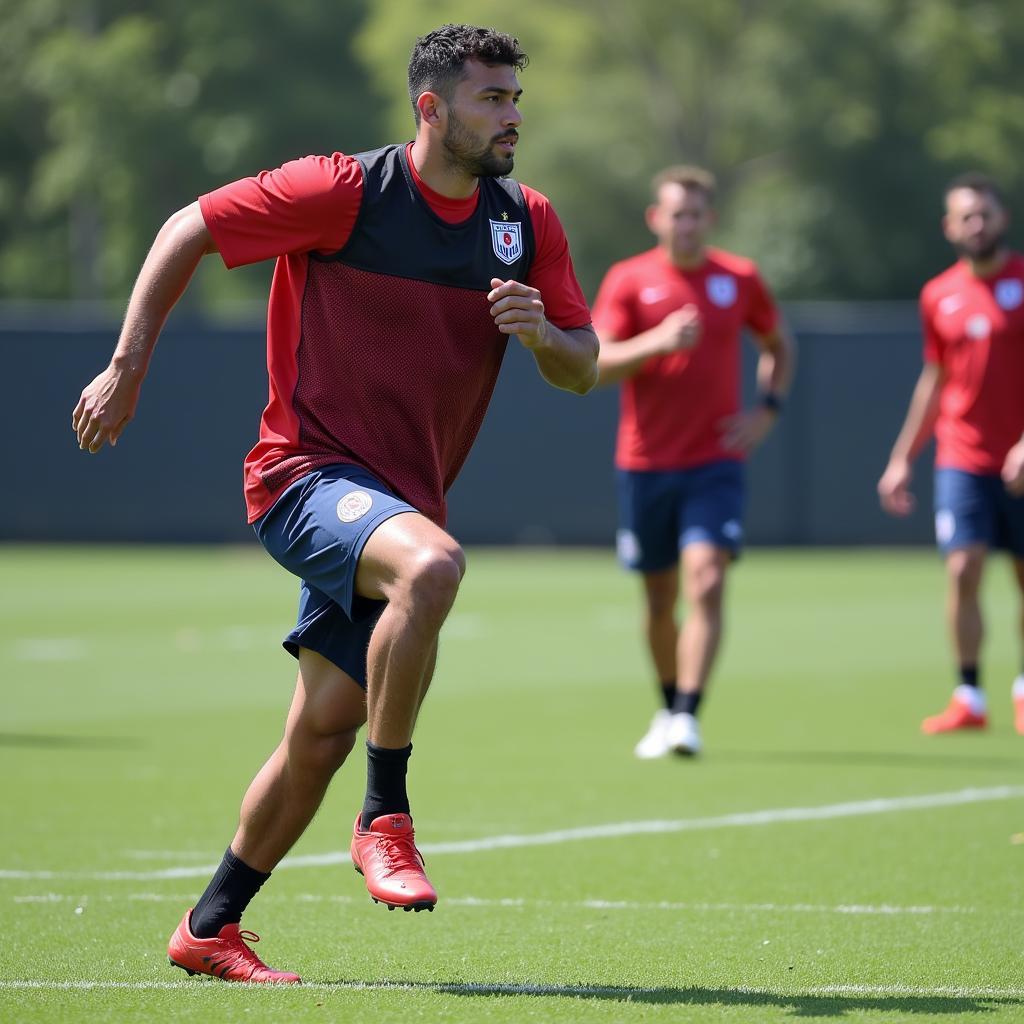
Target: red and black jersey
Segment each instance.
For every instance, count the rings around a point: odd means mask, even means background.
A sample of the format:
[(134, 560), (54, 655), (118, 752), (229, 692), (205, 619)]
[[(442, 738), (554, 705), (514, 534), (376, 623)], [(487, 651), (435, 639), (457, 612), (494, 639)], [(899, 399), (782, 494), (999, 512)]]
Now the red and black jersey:
[(250, 521), (260, 517), (287, 486), (311, 470), (337, 462), (364, 466), (397, 494), (439, 524), (445, 521), (445, 495), (474, 443), (508, 343), (490, 316), (490, 279), (515, 279), (540, 288), (551, 320), (566, 329), (585, 325), (590, 319), (572, 268), (562, 228), (545, 198), (509, 179), (483, 178), (462, 219), (453, 222), (453, 201), (431, 195), (416, 173), (404, 144), (352, 156), (311, 157), (222, 188), (199, 200), (208, 226), (228, 266), (279, 255), (267, 318), (270, 398), (261, 423), (260, 440), (246, 459), (246, 496)]

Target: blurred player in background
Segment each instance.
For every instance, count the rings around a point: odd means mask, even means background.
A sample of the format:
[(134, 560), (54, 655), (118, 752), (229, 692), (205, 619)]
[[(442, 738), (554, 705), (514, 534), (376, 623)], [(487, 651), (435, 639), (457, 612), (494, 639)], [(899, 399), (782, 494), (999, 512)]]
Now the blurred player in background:
[[(768, 435), (782, 409), (792, 372), (793, 350), (772, 298), (752, 261), (705, 245), (715, 221), (715, 180), (707, 170), (686, 166), (666, 169), (653, 180), (653, 202), (646, 210), (646, 224), (657, 240), (656, 247), (612, 266), (601, 285), (594, 309), (594, 324), (600, 338), (599, 384), (622, 383), (616, 458), (620, 526), (617, 539), (619, 559), (642, 577), (647, 641), (657, 678), (660, 708), (634, 751), (639, 758), (656, 758), (671, 752), (693, 755), (702, 749), (697, 713), (713, 667), (722, 632), (726, 570), (740, 552), (745, 489), (743, 461)], [(741, 333), (746, 327), (761, 352), (757, 368), (758, 396), (753, 409), (741, 410)], [(681, 580), (687, 610), (681, 630), (675, 615)]]
[[(582, 394), (595, 384), (598, 344), (558, 218), (544, 196), (509, 179), (521, 121), (517, 74), (528, 60), (513, 37), (488, 29), (449, 24), (417, 40), (409, 65), (409, 87), (417, 129), (414, 142), (350, 156), (308, 157), (212, 191), (168, 219), (142, 267), (111, 364), (85, 389), (72, 417), (81, 448), (94, 453), (117, 441), (132, 415), (160, 328), (205, 254), (218, 252), (228, 268), (276, 257), (268, 318), (269, 397), (257, 444), (245, 461), (245, 490), (249, 519), (270, 554), (302, 580), (298, 623), (284, 644), (298, 658), (298, 679), (283, 738), (245, 793), (237, 831), (211, 884), (174, 933), (168, 950), (172, 963), (189, 971), (233, 980), (294, 983), (299, 976), (267, 968), (244, 940), (256, 938), (238, 927), (244, 909), (312, 819), (363, 723), (367, 722), (367, 794), (352, 829), (351, 858), (375, 901), (409, 910), (432, 909), (437, 899), (414, 841), (406, 781), (414, 722), (433, 673), (439, 633), (464, 575), (464, 553), (445, 529), (445, 496), (476, 438), (510, 335), (531, 352), (548, 383)], [(218, 751), (210, 751), (210, 785), (218, 785)]]
[[(878, 489), (882, 506), (893, 515), (906, 516), (915, 507), (910, 489), (913, 462), (934, 431), (937, 443), (935, 462), (935, 526), (937, 541), (947, 567), (947, 614), (960, 679), (945, 710), (922, 721), (923, 732), (930, 734), (987, 726), (987, 709), (979, 672), (983, 625), (979, 593), (988, 552), (1001, 547), (1010, 553), (1015, 579), (1024, 598), (1024, 259), (1005, 245), (1009, 217), (999, 185), (985, 175), (970, 172), (954, 180), (945, 191), (944, 235), (961, 259), (925, 285), (919, 299), (924, 333), (924, 365)], [(1024, 669), (1012, 684), (1016, 731), (1024, 735)]]

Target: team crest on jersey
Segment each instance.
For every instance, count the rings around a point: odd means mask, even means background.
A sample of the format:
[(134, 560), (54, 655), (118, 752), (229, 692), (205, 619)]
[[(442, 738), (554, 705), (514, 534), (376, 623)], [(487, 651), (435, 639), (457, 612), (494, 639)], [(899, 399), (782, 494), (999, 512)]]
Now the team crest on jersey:
[(1004, 310), (1009, 311), (1018, 308), (1024, 300), (1024, 283), (1019, 279), (1012, 278), (1000, 280), (996, 283), (994, 292), (997, 303)]
[(707, 295), (710, 301), (721, 308), (728, 308), (735, 303), (737, 296), (737, 284), (734, 276), (726, 274), (715, 274), (708, 276), (706, 284)]
[(339, 520), (344, 523), (351, 523), (357, 521), (369, 511), (372, 505), (372, 498), (367, 492), (360, 490), (355, 490), (348, 493), (339, 500), (336, 509)]
[(507, 265), (513, 265), (523, 254), (523, 244), (521, 226), (521, 222), (507, 222), (490, 220), (493, 251), (500, 260)]
[(983, 339), (989, 335), (991, 328), (990, 322), (986, 316), (979, 314), (970, 317), (966, 322), (965, 327), (965, 332), (968, 337), (973, 340), (979, 340)]

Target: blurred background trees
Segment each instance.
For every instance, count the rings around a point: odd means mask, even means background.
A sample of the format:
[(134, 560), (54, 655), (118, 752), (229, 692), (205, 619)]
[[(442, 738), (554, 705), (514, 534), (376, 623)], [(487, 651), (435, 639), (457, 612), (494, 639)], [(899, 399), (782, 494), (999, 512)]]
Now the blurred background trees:
[[(567, 0), (560, 4), (521, 0), (513, 7), (485, 0), (344, 0), (328, 6), (314, 0), (223, 0), (206, 5), (116, 0), (0, 0), (0, 299), (96, 299), (122, 303), (153, 234), (170, 213), (211, 187), (307, 153), (357, 150), (412, 137), (404, 70), (414, 37), (448, 20), (495, 25), (518, 36), (532, 61), (523, 75), (525, 124), (516, 174), (551, 197), (567, 226), (580, 277), (590, 296), (608, 263), (650, 244), (641, 219), (651, 174), (669, 162), (697, 162), (715, 169), (722, 183), (720, 244), (756, 257), (778, 293), (791, 298), (908, 299), (950, 256), (938, 230), (942, 186), (953, 174), (974, 167), (997, 175), (1019, 212), (1024, 210), (1024, 86), (1013, 56), (1024, 51), (1024, 5), (979, 0), (770, 0)], [(211, 311), (263, 295), (268, 267), (224, 274), (208, 260), (189, 300)]]

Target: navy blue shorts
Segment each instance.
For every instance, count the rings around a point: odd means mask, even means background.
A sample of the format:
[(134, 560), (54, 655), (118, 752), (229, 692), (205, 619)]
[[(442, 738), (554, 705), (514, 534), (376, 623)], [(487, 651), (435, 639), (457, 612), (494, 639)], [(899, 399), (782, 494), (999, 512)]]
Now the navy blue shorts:
[(953, 468), (937, 467), (935, 471), (935, 529), (937, 543), (943, 554), (971, 545), (983, 544), (990, 548), (1008, 550), (1015, 558), (1024, 558), (1024, 497), (1015, 497), (1009, 494), (999, 475), (980, 475)]
[(642, 572), (658, 572), (677, 565), (680, 551), (689, 544), (703, 542), (729, 551), (735, 558), (739, 553), (742, 540), (742, 522), (745, 499), (744, 464), (731, 460), (724, 460), (688, 469), (673, 471), (617, 471), (619, 518), (617, 552), (624, 567)]
[(253, 524), (260, 542), (272, 557), (301, 580), (298, 623), (283, 641), (285, 649), (297, 657), (300, 646), (313, 650), (337, 665), (365, 689), (367, 675), (366, 656), (370, 635), (386, 603), (361, 597), (354, 590), (358, 561), (366, 541), (381, 523), (399, 513), (417, 511), (398, 498), (366, 470), (353, 465), (331, 465), (306, 475), (286, 489), (270, 509)]

